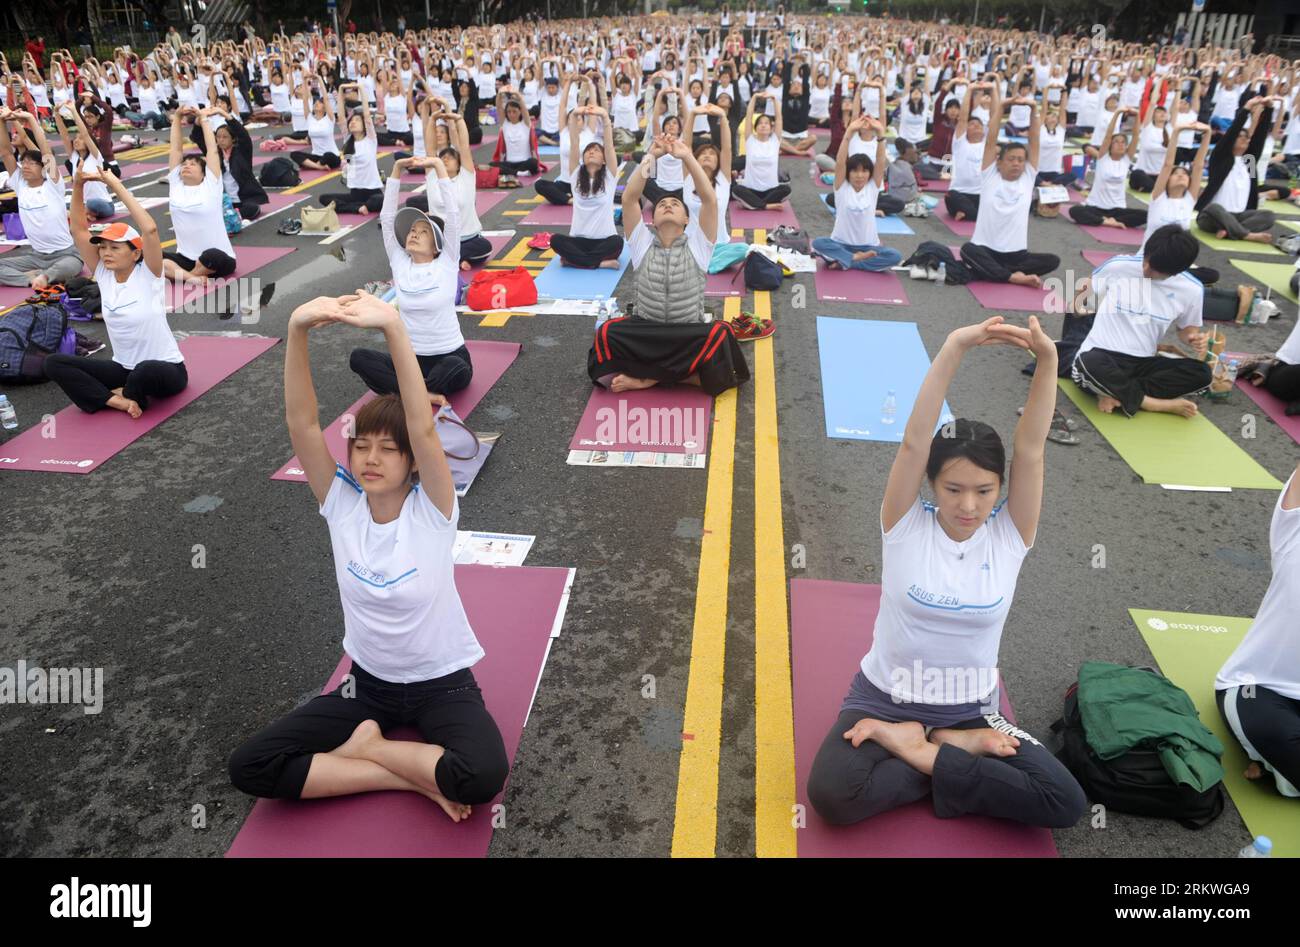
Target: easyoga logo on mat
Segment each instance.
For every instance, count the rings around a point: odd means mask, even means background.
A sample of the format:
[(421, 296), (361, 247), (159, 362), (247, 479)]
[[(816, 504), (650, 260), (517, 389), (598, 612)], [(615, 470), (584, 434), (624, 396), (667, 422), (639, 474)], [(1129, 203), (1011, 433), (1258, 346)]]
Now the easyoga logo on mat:
[(1177, 622), (1170, 622), (1158, 617), (1148, 617), (1147, 622), (1148, 627), (1157, 631), (1165, 631), (1170, 630), (1206, 632), (1214, 634), (1228, 633), (1227, 627), (1217, 625), (1197, 624)]
[(581, 444), (587, 446), (630, 444), (651, 447), (681, 447), (688, 450), (697, 450), (702, 448), (707, 426), (706, 411), (702, 408), (689, 409), (657, 407), (649, 408), (629, 407), (626, 401), (620, 399), (617, 410), (607, 407), (599, 408), (596, 414), (597, 425), (594, 440), (582, 439)]

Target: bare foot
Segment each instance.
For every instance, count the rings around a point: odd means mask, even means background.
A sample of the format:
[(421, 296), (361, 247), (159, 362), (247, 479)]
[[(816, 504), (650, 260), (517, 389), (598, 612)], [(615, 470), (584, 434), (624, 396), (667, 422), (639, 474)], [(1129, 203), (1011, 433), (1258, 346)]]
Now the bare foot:
[(1017, 285), (1021, 285), (1036, 288), (1041, 288), (1043, 284), (1041, 278), (1036, 275), (1022, 273), (1017, 271), (1009, 277), (1009, 282)]
[(620, 268), (620, 261), (617, 259), (603, 260), (599, 265), (601, 268), (616, 269)]
[(428, 396), (432, 406), (439, 407), (445, 406), (449, 403), (446, 397), (440, 394), (430, 392)]
[(610, 389), (615, 392), (645, 389), (656, 385), (657, 381), (653, 379), (639, 379), (623, 374), (617, 374), (611, 381)]
[(889, 752), (923, 773), (931, 774), (938, 747), (926, 740), (924, 727), (916, 722), (889, 723), (881, 721), (874, 721), (868, 738), (886, 748)]
[[(376, 746), (385, 740), (376, 721), (366, 720), (359, 724), (347, 741), (331, 753), (336, 755), (356, 759), (364, 759), (375, 762), (373, 753)], [(471, 814), (471, 807), (448, 799), (440, 793), (411, 783), (413, 788), (437, 804), (455, 822), (461, 821)]]
[(1244, 772), (1244, 776), (1249, 780), (1257, 780), (1264, 777), (1265, 772), (1258, 762), (1252, 761)]
[(1103, 226), (1106, 226), (1123, 229), (1125, 225), (1123, 223), (1112, 217), (1105, 217), (1102, 222)]
[(876, 216), (882, 218), (886, 216), (883, 210), (877, 209), (876, 214)]
[(856, 261), (861, 261), (871, 259), (878, 255), (877, 251), (861, 251), (853, 253), (853, 259)]
[(142, 409), (136, 401), (127, 398), (120, 394), (113, 394), (106, 403), (106, 406), (127, 413), (132, 419), (138, 419), (142, 414)]
[(824, 259), (823, 261), (826, 268), (834, 270), (843, 270), (847, 268), (844, 265), (836, 260)]
[(1272, 243), (1273, 238), (1271, 232), (1266, 231), (1264, 232), (1255, 232), (1249, 233), (1244, 237), (1247, 241), (1263, 243)]
[(1020, 741), (1015, 737), (990, 728), (965, 729), (937, 728), (931, 732), (930, 739), (932, 743), (953, 745), (975, 756), (990, 756), (1005, 757), (1015, 755)]
[(371, 214), (371, 212), (367, 206), (363, 205), (357, 209), (357, 213), (363, 216), (367, 216)]
[(963, 212), (959, 211), (952, 215), (954, 220), (960, 221), (964, 220), (966, 216)]
[(1120, 402), (1111, 396), (1101, 395), (1098, 398), (1098, 408), (1102, 413), (1109, 414), (1120, 406)]
[(463, 271), (467, 271), (471, 269), (472, 265), (466, 260), (462, 260), (460, 263), (460, 269)]
[(1228, 234), (1226, 230), (1220, 230), (1215, 233), (1216, 238), (1221, 240), (1226, 239)]
[(1198, 414), (1198, 408), (1195, 403), (1185, 398), (1167, 399), (1162, 399), (1145, 396), (1140, 409), (1153, 412), (1176, 414), (1187, 418), (1191, 418)]
[(772, 211), (779, 211), (783, 209), (785, 205), (780, 202), (773, 202), (767, 204), (767, 210)]

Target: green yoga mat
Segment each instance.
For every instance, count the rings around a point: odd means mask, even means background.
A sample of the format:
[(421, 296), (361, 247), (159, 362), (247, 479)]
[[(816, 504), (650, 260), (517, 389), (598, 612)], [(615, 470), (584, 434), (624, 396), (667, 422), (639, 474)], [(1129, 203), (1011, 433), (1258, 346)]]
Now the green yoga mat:
[(1060, 379), (1060, 387), (1122, 458), (1146, 483), (1207, 489), (1238, 488), (1280, 490), (1283, 485), (1202, 414), (1189, 418), (1141, 411), (1132, 419), (1119, 412), (1109, 416), (1098, 410), (1096, 397), (1082, 390), (1072, 380)]
[(1259, 209), (1270, 211), (1279, 216), (1290, 217), (1300, 217), (1300, 207), (1288, 201), (1280, 200), (1267, 200), (1259, 203)]
[(1293, 302), (1300, 302), (1296, 294), (1290, 290), (1290, 280), (1297, 270), (1293, 263), (1276, 263), (1230, 258), (1230, 262), (1238, 269), (1246, 275), (1270, 288)]
[(1258, 781), (1247, 780), (1243, 774), (1250, 761), (1221, 716), (1215, 700), (1214, 676), (1246, 634), (1254, 619), (1132, 609), (1128, 611), (1164, 675), (1191, 696), (1201, 720), (1224, 744), (1224, 784), (1252, 836), (1267, 835), (1273, 842), (1273, 857), (1300, 857), (1300, 800), (1280, 796), (1271, 773)]
[(1126, 187), (1126, 191), (1129, 196), (1137, 200), (1144, 205), (1149, 205), (1152, 196), (1148, 193), (1144, 193), (1137, 191), (1130, 187)]
[(1220, 239), (1216, 236), (1202, 230), (1194, 224), (1190, 230), (1202, 243), (1214, 249), (1230, 253), (1258, 254), (1283, 257), (1287, 255), (1271, 244), (1260, 243), (1244, 240)]

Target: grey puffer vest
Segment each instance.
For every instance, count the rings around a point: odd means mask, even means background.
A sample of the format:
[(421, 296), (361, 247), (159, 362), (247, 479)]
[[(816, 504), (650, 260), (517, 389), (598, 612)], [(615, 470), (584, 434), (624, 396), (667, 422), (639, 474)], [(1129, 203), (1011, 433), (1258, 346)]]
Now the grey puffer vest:
[(704, 321), (704, 298), (706, 275), (689, 249), (686, 235), (682, 234), (671, 246), (665, 247), (655, 237), (636, 271), (636, 294), (635, 317), (648, 320), (667, 323), (700, 323)]

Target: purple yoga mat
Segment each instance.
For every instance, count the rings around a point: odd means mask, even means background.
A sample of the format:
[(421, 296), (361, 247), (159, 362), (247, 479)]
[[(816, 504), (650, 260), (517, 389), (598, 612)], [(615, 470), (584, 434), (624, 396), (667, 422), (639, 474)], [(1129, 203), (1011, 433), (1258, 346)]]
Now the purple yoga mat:
[(1237, 380), (1236, 387), (1248, 397), (1269, 417), (1298, 443), (1300, 443), (1300, 416), (1287, 416), (1285, 412), (1286, 404), (1278, 398), (1261, 387), (1257, 387), (1243, 378)]
[(572, 225), (572, 205), (556, 205), (544, 202), (534, 206), (526, 216), (522, 218), (521, 223), (529, 226), (568, 227)]
[(269, 200), (267, 204), (262, 205), (262, 213), (259, 220), (286, 208), (311, 199), (313, 195), (305, 192), (291, 193), (271, 190), (267, 192)]
[[(465, 419), (486, 393), (504, 373), (517, 357), (521, 348), (519, 343), (491, 341), (467, 341), (474, 370), (471, 383), (468, 387), (450, 396), (448, 400), (459, 417)], [(323, 431), (326, 441), (332, 455), (343, 463), (346, 459), (346, 440), (344, 434), (345, 418), (353, 417), (360, 408), (376, 396), (368, 391)], [(307, 482), (298, 458), (295, 454), (270, 479), (281, 481)]]
[(938, 193), (946, 192), (950, 186), (950, 179), (942, 179), (932, 180), (917, 177), (918, 185), (922, 190)]
[(719, 298), (733, 296), (743, 296), (746, 292), (743, 273), (740, 272), (740, 267), (733, 267), (718, 273), (707, 274), (705, 296)]
[(0, 286), (0, 309), (6, 309), (15, 306), (19, 304), (34, 292), (30, 287), (14, 287)]
[(778, 211), (766, 210), (758, 211), (746, 209), (737, 202), (733, 202), (729, 209), (731, 227), (749, 230), (756, 229), (766, 229), (770, 230), (782, 225), (799, 228), (798, 220), (788, 203), (782, 205), (782, 209)]
[[(1027, 287), (1009, 283), (994, 283), (983, 281), (971, 281), (967, 287), (984, 308), (1039, 313), (1066, 311), (1058, 290)], [(961, 259), (960, 247), (955, 246), (948, 247), (957, 259)], [(1057, 307), (1049, 310), (1049, 305)]]
[(827, 268), (823, 260), (818, 259), (815, 277), (815, 284), (818, 300), (901, 305), (910, 305), (903, 283), (893, 271), (871, 272), (856, 270), (835, 270)]
[(1079, 225), (1079, 228), (1100, 242), (1132, 246), (1141, 246), (1145, 233), (1144, 228), (1119, 228), (1104, 226), (1089, 226)]
[(280, 340), (272, 338), (189, 337), (179, 343), (188, 371), (188, 387), (175, 397), (154, 399), (139, 419), (132, 419), (123, 412), (109, 408), (93, 414), (85, 413), (73, 405), (55, 415), (54, 438), (42, 437), (43, 425), (36, 423), (21, 434), (0, 446), (0, 469), (87, 474), (275, 345)]
[(1120, 253), (1109, 251), (1087, 250), (1082, 250), (1082, 255), (1095, 269)]
[[(880, 597), (880, 586), (796, 578), (790, 584), (793, 690), (797, 799), (806, 809), (807, 825), (798, 832), (798, 857), (1055, 857), (1057, 853), (1050, 831), (990, 817), (969, 816), (939, 820), (927, 798), (849, 826), (835, 826), (823, 821), (808, 801), (806, 786), (816, 753), (838, 715), (841, 703), (863, 655), (870, 649)], [(1001, 711), (1007, 719), (1015, 721), (1003, 685)]]
[(592, 393), (569, 446), (570, 450), (645, 451), (676, 454), (705, 454), (710, 430), (713, 398), (693, 386), (674, 385), (617, 393), (598, 385), (593, 387)]
[(958, 236), (964, 237), (968, 239), (974, 235), (976, 225), (974, 221), (966, 220), (958, 221), (952, 218), (948, 212), (944, 202), (940, 201), (934, 209), (934, 216), (945, 224), (951, 232)]
[[(469, 820), (454, 824), (435, 803), (416, 793), (390, 791), (314, 800), (258, 800), (227, 853), (227, 857), (486, 857), (492, 836), (493, 808), (501, 797), (474, 807)], [(508, 759), (513, 762), (569, 576), (569, 569), (456, 565), (455, 582), (467, 615), (486, 655), (472, 670), (485, 702), (503, 737)], [(336, 690), (352, 663), (345, 655), (322, 692)], [(391, 739), (421, 740), (418, 730), (404, 726), (386, 734)]]
[(168, 165), (164, 163), (141, 162), (139, 163), (132, 163), (122, 166), (120, 180), (126, 180), (161, 171), (167, 170)]
[[(239, 245), (235, 247), (237, 268), (228, 280), (236, 280), (250, 275), (257, 270), (293, 252), (297, 248), (291, 247), (266, 247)], [(167, 311), (184, 310), (189, 305), (213, 292), (218, 284), (225, 285), (222, 281), (196, 285), (167, 281)]]
[(489, 212), (509, 196), (509, 191), (489, 191), (476, 191), (475, 202), (476, 211), (480, 216)]

